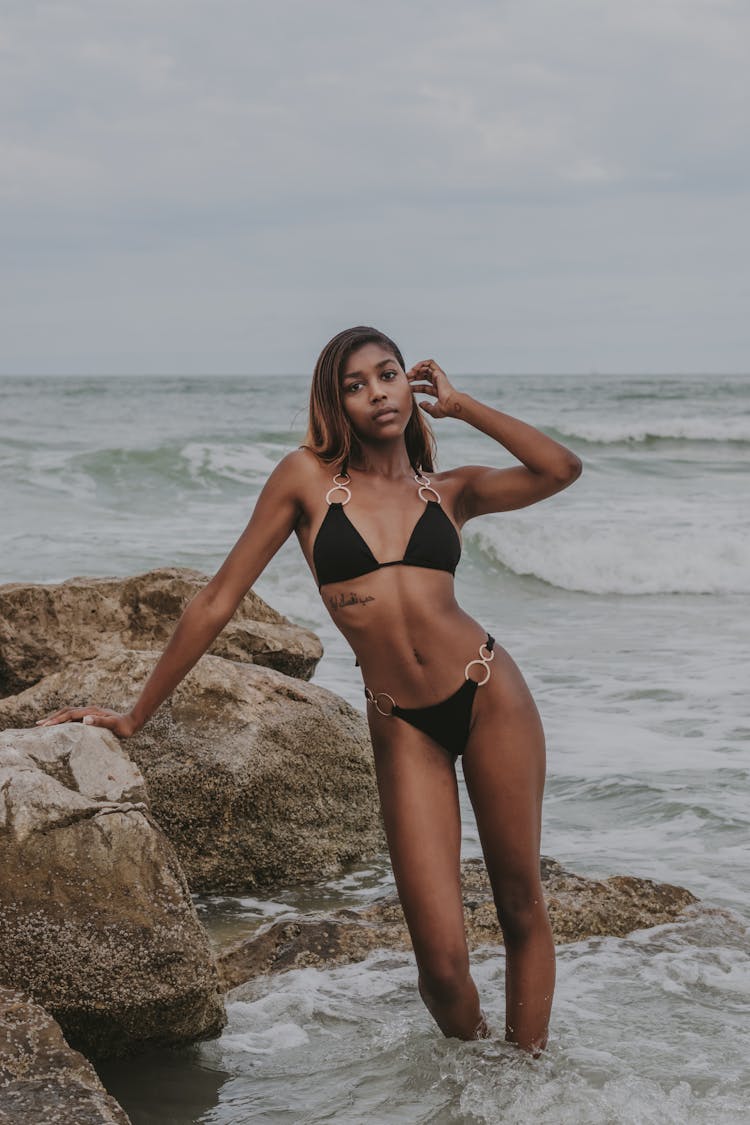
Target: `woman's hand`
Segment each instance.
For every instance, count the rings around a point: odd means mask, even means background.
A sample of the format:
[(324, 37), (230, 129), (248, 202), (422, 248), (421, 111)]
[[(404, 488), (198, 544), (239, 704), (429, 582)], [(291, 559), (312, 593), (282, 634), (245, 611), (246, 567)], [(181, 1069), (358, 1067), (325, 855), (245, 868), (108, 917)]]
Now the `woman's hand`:
[(121, 713), (109, 709), (96, 706), (85, 707), (70, 707), (61, 709), (41, 719), (36, 721), (35, 725), (54, 725), (67, 722), (81, 721), (87, 725), (103, 727), (112, 731), (120, 738), (127, 738), (136, 733), (140, 728), (131, 712)]
[(414, 393), (422, 393), (434, 395), (437, 402), (418, 402), (419, 407), (435, 419), (460, 415), (460, 406), (458, 402), (458, 391), (451, 385), (446, 374), (433, 359), (416, 363), (406, 374)]

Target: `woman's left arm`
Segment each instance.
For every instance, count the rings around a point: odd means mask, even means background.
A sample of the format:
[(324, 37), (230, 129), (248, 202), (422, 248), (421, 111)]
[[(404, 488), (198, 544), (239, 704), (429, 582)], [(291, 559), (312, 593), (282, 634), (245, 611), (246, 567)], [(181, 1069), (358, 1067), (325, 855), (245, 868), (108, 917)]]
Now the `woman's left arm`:
[(454, 417), (466, 422), (500, 443), (524, 465), (517, 467), (494, 469), (482, 466), (464, 466), (460, 471), (463, 477), (461, 492), (457, 502), (457, 513), (462, 523), (479, 515), (528, 506), (566, 488), (582, 474), (582, 462), (571, 450), (525, 422), (488, 406), (452, 386), (446, 375), (433, 359), (417, 363), (407, 374), (414, 393), (434, 394), (436, 402), (419, 402), (420, 407), (433, 418)]

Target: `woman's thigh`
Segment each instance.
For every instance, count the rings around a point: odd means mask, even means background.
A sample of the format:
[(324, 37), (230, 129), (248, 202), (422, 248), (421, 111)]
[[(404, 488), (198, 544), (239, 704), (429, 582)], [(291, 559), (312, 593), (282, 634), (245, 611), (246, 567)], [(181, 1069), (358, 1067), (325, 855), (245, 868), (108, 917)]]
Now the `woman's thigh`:
[(461, 827), (459, 798), (455, 767), (448, 752), (423, 733), (396, 717), (388, 718), (368, 713), (381, 806), (396, 885), (420, 969), (449, 976), (463, 966), (468, 970), (469, 959), (464, 924), (460, 874)]
[(529, 892), (540, 888), (539, 858), (543, 794), (546, 772), (546, 752), (544, 731), (539, 713), (520, 670), (502, 646), (496, 646), (490, 679), (476, 691), (471, 732), (463, 757), (463, 775), (475, 814), (486, 864), (498, 907), (504, 909), (509, 917), (516, 912), (525, 910)]

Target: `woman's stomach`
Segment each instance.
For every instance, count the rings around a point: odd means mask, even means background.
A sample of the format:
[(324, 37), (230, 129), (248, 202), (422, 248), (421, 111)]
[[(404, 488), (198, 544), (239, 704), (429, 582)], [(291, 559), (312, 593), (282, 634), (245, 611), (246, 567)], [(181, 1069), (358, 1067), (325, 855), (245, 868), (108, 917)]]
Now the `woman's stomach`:
[(453, 576), (447, 572), (412, 566), (394, 566), (342, 583), (331, 583), (320, 592), (333, 620), (356, 654), (366, 685), (385, 691), (388, 684), (409, 695), (436, 694), (445, 689), (455, 689), (457, 678), (487, 636), (487, 630), (460, 607), (455, 599)]

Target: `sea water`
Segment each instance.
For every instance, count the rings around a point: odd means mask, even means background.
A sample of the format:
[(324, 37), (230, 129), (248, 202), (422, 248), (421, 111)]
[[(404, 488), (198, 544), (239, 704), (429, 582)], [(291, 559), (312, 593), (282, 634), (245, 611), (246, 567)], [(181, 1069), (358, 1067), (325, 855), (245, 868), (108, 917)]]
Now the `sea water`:
[[(750, 952), (748, 624), (750, 613), (750, 379), (712, 375), (687, 377), (595, 376), (456, 376), (453, 383), (481, 401), (536, 426), (578, 453), (584, 473), (570, 489), (523, 510), (485, 516), (467, 524), (456, 584), (458, 601), (511, 652), (529, 684), (544, 721), (548, 750), (542, 852), (596, 879), (622, 872), (686, 886), (705, 906), (684, 922), (558, 946), (556, 990), (547, 1051), (536, 1061), (503, 1042), (503, 948), (475, 951), (471, 963), (494, 1038), (470, 1043), (443, 1039), (417, 995), (414, 955), (380, 950), (358, 964), (321, 971), (307, 968), (251, 982), (228, 999), (229, 1025), (217, 1040), (101, 1067), (104, 1079), (138, 1125), (328, 1122), (423, 1123), (750, 1122)], [(1, 581), (56, 582), (75, 575), (121, 575), (172, 564), (214, 573), (243, 529), (262, 484), (280, 458), (304, 439), (309, 377), (0, 378)], [(196, 904), (216, 944), (298, 910), (356, 906), (395, 888), (386, 855), (319, 885), (263, 896), (196, 896)], [(320, 634), (326, 651), (312, 679), (363, 710), (362, 684), (348, 645), (333, 627), (293, 536), (254, 586), (276, 609)], [(463, 462), (502, 467), (516, 462), (504, 448), (460, 420), (434, 421), (440, 470)], [(464, 856), (482, 855), (459, 764)]]

